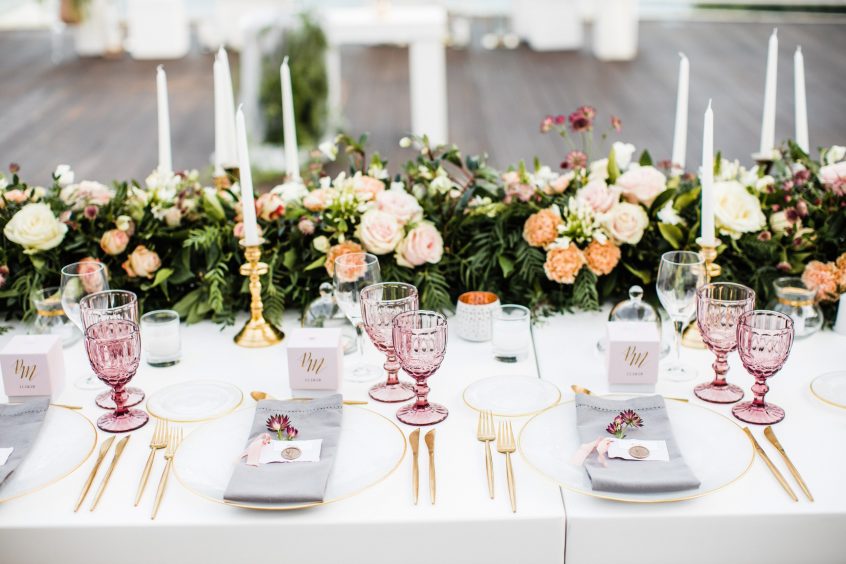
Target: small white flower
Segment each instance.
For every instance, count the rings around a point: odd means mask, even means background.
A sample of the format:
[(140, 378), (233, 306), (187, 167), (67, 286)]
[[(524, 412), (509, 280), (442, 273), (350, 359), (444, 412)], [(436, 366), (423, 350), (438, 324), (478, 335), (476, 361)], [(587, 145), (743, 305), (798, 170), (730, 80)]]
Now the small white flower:
[(338, 148), (336, 144), (332, 141), (326, 141), (319, 144), (319, 149), (330, 161), (334, 161), (337, 157), (338, 152)]
[(657, 213), (657, 216), (660, 222), (675, 225), (684, 224), (684, 220), (677, 212), (673, 206), (672, 201), (668, 201)]
[(754, 185), (756, 190), (759, 192), (763, 192), (769, 187), (775, 185), (775, 180), (771, 175), (766, 175), (757, 179)]
[(71, 169), (70, 165), (64, 164), (60, 164), (55, 168), (54, 174), (60, 187), (64, 187), (74, 182), (75, 175), (73, 170)]
[(846, 157), (846, 147), (842, 146), (835, 145), (826, 150), (825, 153), (824, 160), (825, 164), (834, 164), (844, 160)]
[(405, 136), (400, 139), (399, 144), (400, 148), (408, 148), (412, 145), (412, 141), (409, 137)]
[(620, 142), (614, 142), (612, 147), (614, 151), (616, 164), (621, 171), (625, 171), (629, 167), (632, 162), (632, 158), (636, 150), (635, 146), (632, 144)]
[(290, 181), (274, 187), (271, 191), (271, 193), (279, 196), (285, 205), (295, 202), (299, 202), (308, 194), (308, 190), (301, 181)]
[(329, 247), (329, 239), (325, 236), (322, 235), (315, 238), (312, 243), (314, 248), (318, 251), (324, 253), (328, 251)]

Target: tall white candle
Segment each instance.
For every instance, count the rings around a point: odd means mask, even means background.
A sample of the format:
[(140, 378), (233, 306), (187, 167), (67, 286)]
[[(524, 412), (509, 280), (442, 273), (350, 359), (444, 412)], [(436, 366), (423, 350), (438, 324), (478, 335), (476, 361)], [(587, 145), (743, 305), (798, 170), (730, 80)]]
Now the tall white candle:
[(688, 123), (689, 76), (689, 62), (687, 57), (683, 53), (679, 53), (680, 57), (675, 125), (671, 162), (673, 171), (680, 173), (684, 171), (686, 162), (686, 146)]
[(794, 62), (795, 116), (795, 138), (797, 144), (807, 153), (809, 152), (809, 143), (807, 113), (806, 90), (804, 66), (804, 58), (801, 50), (801, 46), (798, 46), (794, 55)]
[(289, 175), (296, 180), (300, 180), (297, 139), (290, 70), (288, 62), (288, 57), (286, 55), (280, 68), (282, 98), (283, 120), (284, 144), (286, 167)]
[(214, 163), (214, 177), (220, 177), (225, 174), (222, 160), (224, 149), (224, 126), (222, 76), (222, 71), (220, 59), (215, 58), (213, 65), (214, 91), (214, 116), (215, 138)]
[(217, 54), (216, 59), (220, 61), (221, 75), (222, 105), (222, 119), (223, 123), (221, 164), (224, 168), (235, 166), (238, 161), (235, 120), (235, 106), (230, 66), (226, 50), (221, 46)]
[(258, 245), (258, 232), (253, 187), (251, 175), (245, 120), (242, 108), (239, 106), (236, 116), (237, 148), (240, 179), (242, 211), (244, 230), (244, 240), (246, 245)]
[(704, 116), (703, 143), (701, 181), (701, 234), (702, 242), (707, 245), (714, 245), (715, 239), (714, 196), (713, 192), (714, 176), (713, 121), (713, 113), (710, 100)]
[(761, 133), (760, 154), (771, 154), (775, 146), (776, 91), (777, 80), (778, 43), (777, 32), (776, 27), (770, 37), (769, 42), (766, 75), (766, 80)]
[(172, 161), (170, 131), (170, 125), (166, 74), (162, 65), (157, 66), (157, 97), (158, 119), (158, 165), (160, 169), (167, 171), (172, 171)]

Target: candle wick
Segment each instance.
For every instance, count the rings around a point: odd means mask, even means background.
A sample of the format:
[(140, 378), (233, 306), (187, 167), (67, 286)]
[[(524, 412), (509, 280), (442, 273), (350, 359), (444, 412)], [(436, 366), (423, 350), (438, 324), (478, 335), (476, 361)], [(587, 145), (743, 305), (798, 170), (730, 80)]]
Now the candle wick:
[(799, 47), (798, 45), (796, 51), (799, 55), (800, 54), (802, 53), (802, 49), (800, 44)]
[(687, 58), (685, 54), (685, 53), (680, 51), (678, 54), (679, 54), (680, 58), (685, 59)]
[(159, 64), (157, 67), (157, 72), (163, 72), (164, 70), (164, 68), (162, 64)]
[(773, 31), (772, 36), (775, 37), (777, 36), (778, 29), (777, 27), (773, 29)]
[(711, 109), (712, 103), (712, 99), (709, 98), (707, 109), (709, 111), (711, 111), (712, 107)]
[(283, 60), (282, 65), (283, 66), (288, 66), (289, 57), (286, 55)]

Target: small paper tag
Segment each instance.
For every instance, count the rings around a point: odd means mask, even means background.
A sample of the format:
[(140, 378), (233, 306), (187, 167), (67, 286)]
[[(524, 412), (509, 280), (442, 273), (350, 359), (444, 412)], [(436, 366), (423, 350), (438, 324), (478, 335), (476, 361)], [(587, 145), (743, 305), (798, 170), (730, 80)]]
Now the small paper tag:
[(665, 440), (643, 440), (621, 439), (612, 439), (607, 452), (608, 458), (619, 458), (627, 460), (642, 461), (669, 461), (669, 456)]
[(271, 440), (269, 444), (263, 445), (261, 451), (259, 459), (259, 464), (297, 462), (316, 462), (320, 460), (320, 455), (322, 443), (322, 439), (314, 439), (316, 440), (288, 441)]
[(2, 447), (0, 450), (0, 466), (5, 465), (8, 459), (11, 455), (15, 447)]

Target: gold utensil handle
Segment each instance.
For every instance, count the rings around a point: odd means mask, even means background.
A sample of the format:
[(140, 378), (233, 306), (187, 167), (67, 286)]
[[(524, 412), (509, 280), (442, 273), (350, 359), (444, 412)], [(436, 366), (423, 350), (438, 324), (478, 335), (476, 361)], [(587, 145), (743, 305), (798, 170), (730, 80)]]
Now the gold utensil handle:
[(506, 459), (507, 481), (509, 493), (510, 502), (511, 506), (513, 512), (516, 513), (516, 495), (513, 471), (510, 454), (506, 453)]
[(490, 442), (486, 440), (485, 444), (486, 456), (486, 467), (487, 481), (490, 499), (494, 499), (494, 488), (493, 467), (492, 456), (490, 446)]
[(434, 505), (436, 501), (436, 481), (435, 462), (434, 453), (430, 453), (429, 460), (429, 487), (431, 504)]
[(417, 505), (419, 497), (419, 461), (418, 456), (416, 453), (413, 457), (413, 470), (412, 483), (414, 499), (414, 504)]
[(151, 448), (144, 470), (142, 474), (135, 499), (134, 506), (138, 506), (146, 487), (152, 467), (154, 460), (156, 449)]
[(95, 464), (90, 473), (87, 479), (81, 492), (77, 502), (74, 508), (74, 512), (78, 512), (78, 511), (87, 495), (95, 478), (97, 472), (101, 464), (104, 457), (98, 460)]
[(771, 427), (768, 426), (763, 433), (769, 441), (778, 451), (785, 462), (789, 470), (809, 501), (813, 502), (814, 499), (807, 485), (801, 476), (798, 470), (792, 462), (780, 442), (775, 435)]
[(168, 481), (169, 472), (171, 468), (172, 459), (168, 459), (160, 481), (156, 496), (155, 502), (152, 514), (150, 519), (155, 519), (165, 492)]
[(359, 400), (343, 400), (343, 405), (368, 405), (369, 401)]
[(781, 473), (773, 463), (752, 434), (748, 427), (745, 427), (744, 430), (752, 442), (757, 452), (781, 485), (791, 498), (796, 502), (798, 502), (798, 498)]

